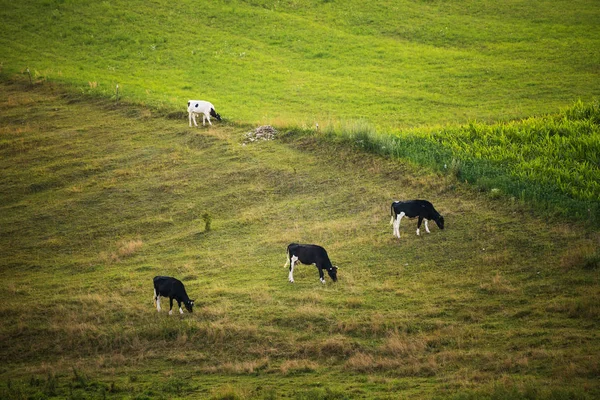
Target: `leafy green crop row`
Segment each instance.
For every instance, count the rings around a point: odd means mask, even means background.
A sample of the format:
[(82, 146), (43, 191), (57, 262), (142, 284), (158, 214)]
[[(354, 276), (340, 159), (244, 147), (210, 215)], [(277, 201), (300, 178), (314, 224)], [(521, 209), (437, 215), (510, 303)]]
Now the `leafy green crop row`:
[(496, 196), (504, 194), (516, 199), (531, 201), (543, 210), (565, 216), (574, 216), (580, 219), (586, 219), (595, 224), (600, 223), (600, 105), (596, 102), (588, 104), (577, 103), (557, 114), (497, 124), (472, 123), (458, 127), (415, 129), (396, 135), (378, 134), (376, 129), (365, 123), (335, 127), (328, 130), (330, 134), (352, 142), (369, 151), (401, 158), (407, 158), (416, 163), (428, 165), (438, 170), (454, 174), (461, 179), (475, 184), (483, 190), (490, 191)]

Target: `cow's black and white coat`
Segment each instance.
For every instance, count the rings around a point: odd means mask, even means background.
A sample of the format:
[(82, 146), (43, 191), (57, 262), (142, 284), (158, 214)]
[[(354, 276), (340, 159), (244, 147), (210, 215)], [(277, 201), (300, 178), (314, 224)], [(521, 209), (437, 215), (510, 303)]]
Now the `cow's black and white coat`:
[(221, 121), (221, 117), (215, 110), (214, 106), (210, 102), (201, 100), (188, 100), (189, 127), (192, 127), (192, 121), (197, 128), (196, 115), (198, 114), (202, 114), (202, 122), (204, 127), (205, 121), (208, 120), (209, 125), (212, 125), (210, 118), (211, 116), (215, 118), (219, 121)]
[(168, 297), (170, 301), (170, 306), (169, 315), (172, 315), (173, 299), (177, 300), (180, 314), (184, 314), (180, 304), (183, 303), (186, 309), (191, 313), (193, 312), (194, 301), (189, 299), (184, 286), (182, 282), (175, 278), (164, 276), (156, 276), (154, 279), (154, 303), (159, 313), (161, 311), (160, 302), (160, 296)]
[(420, 236), (420, 227), (423, 220), (425, 221), (425, 228), (427, 233), (430, 233), (428, 226), (428, 220), (434, 220), (440, 229), (444, 229), (444, 218), (438, 213), (430, 202), (425, 200), (412, 200), (408, 201), (396, 201), (391, 204), (391, 219), (390, 224), (393, 224), (393, 235), (400, 238), (400, 233), (399, 229), (401, 219), (405, 216), (409, 218), (413, 218), (418, 217), (418, 220), (416, 234)]
[(333, 265), (332, 264), (325, 249), (320, 246), (312, 244), (304, 244), (290, 243), (287, 248), (287, 258), (285, 267), (289, 264), (289, 281), (293, 283), (294, 282), (293, 273), (295, 264), (299, 261), (300, 263), (308, 265), (314, 264), (318, 268), (320, 280), (324, 285), (325, 282), (323, 270), (326, 270), (328, 274), (333, 281), (337, 281), (337, 273), (338, 267)]

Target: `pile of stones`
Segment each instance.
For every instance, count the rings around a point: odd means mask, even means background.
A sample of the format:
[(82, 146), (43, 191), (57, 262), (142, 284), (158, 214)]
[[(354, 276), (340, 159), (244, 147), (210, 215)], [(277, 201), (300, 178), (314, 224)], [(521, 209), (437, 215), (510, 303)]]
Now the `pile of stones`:
[(264, 126), (257, 127), (254, 131), (249, 132), (244, 135), (244, 144), (251, 143), (256, 141), (265, 140), (271, 140), (275, 139), (277, 132), (272, 126), (268, 125)]

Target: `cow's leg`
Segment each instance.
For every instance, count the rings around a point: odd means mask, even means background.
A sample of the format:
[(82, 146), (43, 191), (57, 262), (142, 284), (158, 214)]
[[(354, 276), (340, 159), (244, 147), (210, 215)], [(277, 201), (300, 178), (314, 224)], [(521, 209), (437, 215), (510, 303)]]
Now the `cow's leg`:
[(169, 315), (172, 315), (173, 299), (174, 298), (170, 298), (170, 306)]
[(156, 303), (157, 311), (159, 312), (161, 311), (160, 300), (160, 295), (157, 295), (156, 299)]
[(210, 126), (211, 125), (212, 127), (212, 124), (210, 120), (210, 115), (208, 114), (204, 114), (204, 115), (206, 118)]
[(419, 237), (420, 234), (420, 227), (422, 223), (423, 219), (422, 215), (421, 217), (420, 215), (418, 218), (418, 221), (416, 233)]
[(317, 266), (317, 267), (319, 271), (320, 280), (322, 284), (325, 284), (325, 282), (323, 270), (322, 268)]
[(428, 227), (428, 221), (426, 218), (424, 221), (426, 231), (429, 235), (430, 231)]
[(290, 259), (290, 270), (288, 280), (292, 283), (294, 282), (293, 275), (294, 266), (297, 261), (298, 261), (298, 257), (296, 256), (291, 256)]
[(178, 300), (177, 300), (179, 308), (180, 315), (181, 314), (183, 314), (183, 311), (181, 306), (181, 302)]
[(154, 307), (158, 306), (157, 305), (157, 296), (156, 289), (155, 287), (154, 292), (153, 299)]
[(406, 213), (402, 212), (401, 213), (397, 215), (396, 219), (394, 222), (394, 235), (399, 238), (400, 238), (400, 230), (399, 232), (400, 224), (401, 220), (405, 214)]

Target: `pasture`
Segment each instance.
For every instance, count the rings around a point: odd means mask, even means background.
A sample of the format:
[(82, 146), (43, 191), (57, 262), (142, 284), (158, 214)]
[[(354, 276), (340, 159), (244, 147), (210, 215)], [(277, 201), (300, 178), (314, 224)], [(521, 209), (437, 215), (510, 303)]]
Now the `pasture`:
[(507, 121), (555, 112), (578, 100), (588, 103), (600, 95), (599, 69), (600, 61), (600, 9), (595, 0), (493, 1), (489, 0), (445, 1), (383, 0), (378, 2), (305, 0), (215, 0), (199, 5), (197, 1), (180, 0), (175, 8), (169, 1), (114, 0), (91, 2), (71, 0), (42, 0), (33, 2), (0, 1), (0, 22), (4, 30), (0, 38), (0, 62), (6, 74), (25, 73), (28, 67), (33, 79), (59, 81), (72, 85), (73, 89), (96, 95), (115, 97), (118, 83), (122, 99), (159, 108), (181, 110), (181, 105), (198, 95), (213, 102), (228, 119), (242, 123), (311, 127), (318, 123), (322, 127), (348, 121), (365, 121), (386, 134), (415, 126)]
[[(450, 398), (455, 399), (590, 399), (600, 397), (600, 201), (600, 7), (591, 0), (428, 1), (410, 0), (369, 2), (325, 0), (107, 1), (51, 0), (20, 2), (0, 0), (0, 275), (3, 296), (0, 305), (0, 398), (141, 399), (167, 398), (260, 399)], [(431, 234), (415, 235), (416, 220), (403, 219), (398, 240), (389, 224), (392, 200), (429, 199), (446, 220), (443, 232), (431, 223)], [(339, 270), (339, 282), (320, 284), (316, 267), (298, 265), (289, 284), (285, 250), (290, 242), (322, 244)], [(166, 274), (181, 279), (195, 304), (194, 313), (170, 316), (153, 308), (153, 276)], [(210, 100), (224, 119), (212, 127), (188, 128), (186, 104), (189, 99)], [(250, 142), (247, 133), (266, 123), (278, 130), (274, 140)]]
[[(349, 145), (331, 143), (318, 135), (296, 135), (282, 130), (276, 140), (243, 145), (248, 128), (224, 123), (206, 129), (187, 128), (187, 120), (156, 117), (149, 108), (124, 106), (63, 91), (54, 85), (11, 81), (0, 85), (1, 148), (0, 277), (3, 283), (0, 388), (2, 398), (175, 398), (254, 399), (288, 397), (302, 399), (368, 398), (591, 398), (599, 396), (599, 233), (580, 224), (538, 219), (525, 204), (511, 204), (474, 191), (451, 174), (442, 174), (366, 153)], [(392, 238), (389, 203), (396, 198), (429, 198), (446, 218), (446, 230), (415, 236), (416, 221), (402, 220), (400, 240)], [(285, 246), (292, 241), (323, 244), (339, 269), (337, 283), (321, 284), (314, 266), (296, 267), (294, 285), (286, 281)], [(172, 315), (157, 313), (152, 303), (152, 276), (178, 276), (196, 303), (194, 314)]]

